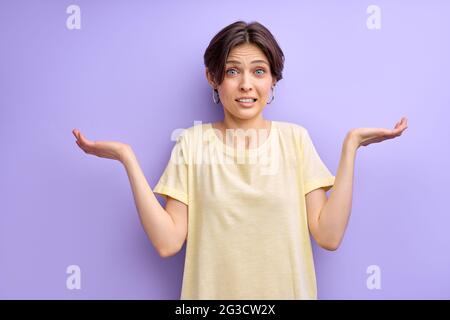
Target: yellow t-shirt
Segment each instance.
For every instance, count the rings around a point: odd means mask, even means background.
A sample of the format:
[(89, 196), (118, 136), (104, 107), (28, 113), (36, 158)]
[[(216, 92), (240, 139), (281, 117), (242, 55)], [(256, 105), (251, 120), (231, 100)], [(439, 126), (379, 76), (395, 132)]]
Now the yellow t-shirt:
[(307, 219), (305, 195), (312, 190), (323, 187), (327, 191), (333, 186), (335, 178), (321, 160), (305, 128), (296, 124), (272, 120), (268, 138), (255, 149), (236, 149), (224, 143), (218, 136), (219, 131), (213, 128), (211, 123), (197, 124), (185, 130), (179, 135), (166, 168), (154, 189), (155, 193), (167, 195), (188, 205), (188, 230), (181, 299), (316, 299), (316, 279)]

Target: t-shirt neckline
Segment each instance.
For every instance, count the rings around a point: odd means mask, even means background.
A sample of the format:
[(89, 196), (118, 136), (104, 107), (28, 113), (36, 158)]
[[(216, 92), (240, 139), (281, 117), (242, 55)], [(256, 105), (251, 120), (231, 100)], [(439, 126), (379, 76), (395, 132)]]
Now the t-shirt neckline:
[[(257, 146), (259, 147), (242, 150), (245, 155), (250, 155), (259, 154), (265, 151), (271, 143), (274, 138), (276, 129), (276, 121), (270, 120), (271, 124), (269, 134), (265, 141), (261, 145)], [(215, 132), (216, 128), (213, 127), (212, 123), (208, 123), (207, 129), (211, 130), (211, 134), (214, 136), (213, 140), (218, 144), (223, 151), (230, 155), (236, 155), (238, 149), (230, 146), (225, 143), (219, 138)]]

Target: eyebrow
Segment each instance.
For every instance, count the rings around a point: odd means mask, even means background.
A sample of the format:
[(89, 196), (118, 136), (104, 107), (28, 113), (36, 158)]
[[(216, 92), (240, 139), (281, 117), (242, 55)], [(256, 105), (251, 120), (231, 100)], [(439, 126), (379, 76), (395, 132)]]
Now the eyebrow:
[[(255, 60), (251, 62), (252, 64), (259, 63), (264, 63), (268, 65), (268, 63), (266, 61), (262, 60)], [(231, 63), (240, 64), (242, 63), (236, 60), (229, 60), (225, 63)]]

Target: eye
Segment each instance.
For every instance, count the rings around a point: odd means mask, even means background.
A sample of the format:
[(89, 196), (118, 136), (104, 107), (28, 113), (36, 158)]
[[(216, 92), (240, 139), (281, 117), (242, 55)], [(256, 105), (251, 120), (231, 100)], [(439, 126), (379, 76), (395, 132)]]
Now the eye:
[[(261, 69), (257, 69), (256, 71), (258, 75), (262, 75), (265, 74), (265, 70), (260, 68)], [(261, 73), (258, 73), (259, 72)]]
[(230, 69), (229, 68), (226, 72), (228, 73), (226, 74), (234, 75), (229, 73), (232, 71), (237, 72), (237, 70), (233, 68)]

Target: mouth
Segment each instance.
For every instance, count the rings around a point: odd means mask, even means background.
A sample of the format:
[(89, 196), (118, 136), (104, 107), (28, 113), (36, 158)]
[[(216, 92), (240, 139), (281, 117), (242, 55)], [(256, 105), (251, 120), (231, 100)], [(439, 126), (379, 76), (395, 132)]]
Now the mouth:
[(246, 108), (254, 106), (254, 105), (257, 100), (256, 98), (240, 98), (242, 99), (237, 99), (234, 101), (238, 102), (239, 105)]

